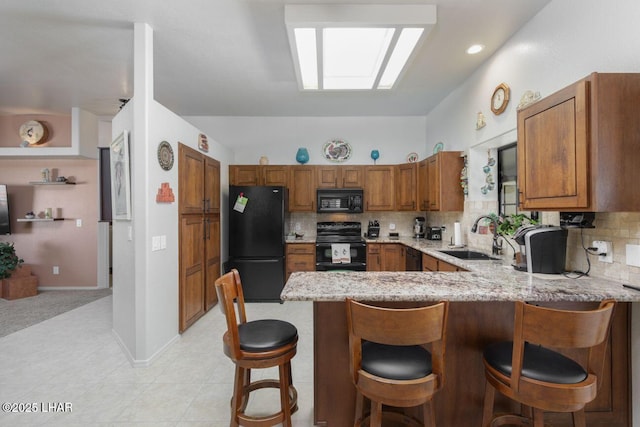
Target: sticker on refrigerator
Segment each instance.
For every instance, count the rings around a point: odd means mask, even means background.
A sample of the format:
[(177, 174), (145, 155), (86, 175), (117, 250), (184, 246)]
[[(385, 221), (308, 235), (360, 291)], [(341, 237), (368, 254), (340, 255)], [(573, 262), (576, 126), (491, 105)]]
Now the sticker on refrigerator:
[(236, 212), (243, 213), (246, 207), (248, 200), (247, 196), (245, 198), (243, 193), (240, 193), (240, 194), (237, 198), (233, 208)]

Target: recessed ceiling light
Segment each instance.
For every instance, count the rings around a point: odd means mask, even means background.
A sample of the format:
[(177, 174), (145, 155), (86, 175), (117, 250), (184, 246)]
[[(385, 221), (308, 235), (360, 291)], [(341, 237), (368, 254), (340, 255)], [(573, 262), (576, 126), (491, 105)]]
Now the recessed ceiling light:
[(480, 52), (485, 49), (484, 48), (485, 46), (481, 44), (475, 44), (471, 46), (466, 50), (467, 53), (472, 55)]
[(354, 90), (391, 89), (405, 69), (417, 45), (424, 39), (436, 22), (436, 6), (429, 5), (285, 5), (285, 19), (297, 78), (301, 90)]

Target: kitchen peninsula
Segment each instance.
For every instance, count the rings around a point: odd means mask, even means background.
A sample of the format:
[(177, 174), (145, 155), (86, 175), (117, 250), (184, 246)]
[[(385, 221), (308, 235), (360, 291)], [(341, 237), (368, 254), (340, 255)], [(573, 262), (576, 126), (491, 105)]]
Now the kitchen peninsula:
[[(519, 272), (503, 261), (473, 261), (461, 260), (442, 253), (436, 247), (421, 245), (415, 241), (405, 242), (426, 254), (463, 268), (465, 272), (299, 272), (291, 275), (281, 295), (284, 301), (303, 300), (314, 301), (314, 421), (317, 425), (342, 426), (352, 424), (355, 392), (349, 372), (348, 340), (344, 299), (350, 297), (383, 305), (406, 307), (444, 300), (451, 301), (448, 319), (445, 386), (434, 398), (437, 425), (451, 427), (480, 426), (485, 383), (481, 351), (487, 344), (512, 338), (513, 301), (522, 300), (566, 308), (587, 308), (608, 297), (619, 301), (614, 318), (602, 387), (596, 400), (586, 407), (588, 425), (629, 426), (631, 422), (629, 336), (630, 302), (640, 301), (640, 292), (626, 289), (619, 282), (587, 277), (573, 279), (560, 275), (541, 275)], [(549, 414), (547, 421), (556, 426), (571, 426), (570, 414)], [(504, 406), (507, 401), (496, 403)]]

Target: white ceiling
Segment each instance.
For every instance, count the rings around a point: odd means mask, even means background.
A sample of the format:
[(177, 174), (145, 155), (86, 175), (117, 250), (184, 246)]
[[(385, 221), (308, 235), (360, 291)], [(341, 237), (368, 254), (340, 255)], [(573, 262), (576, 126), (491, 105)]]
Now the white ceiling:
[[(100, 115), (111, 116), (118, 111), (118, 99), (133, 97), (133, 22), (147, 22), (154, 30), (154, 91), (156, 100), (181, 116), (333, 116), (424, 115), (461, 83), (513, 34), (551, 0), (435, 0), (430, 2), (405, 0), (403, 4), (437, 4), (438, 22), (420, 48), (402, 80), (391, 91), (371, 92), (303, 93), (298, 90), (284, 23), (284, 0), (2, 0), (0, 4), (0, 114), (69, 113), (72, 107), (79, 107)], [(480, 55), (468, 56), (464, 50), (473, 43), (482, 43), (488, 48)], [(346, 3), (326, 0), (295, 0), (295, 4)], [(376, 3), (390, 4), (396, 1), (350, 0), (350, 4)]]

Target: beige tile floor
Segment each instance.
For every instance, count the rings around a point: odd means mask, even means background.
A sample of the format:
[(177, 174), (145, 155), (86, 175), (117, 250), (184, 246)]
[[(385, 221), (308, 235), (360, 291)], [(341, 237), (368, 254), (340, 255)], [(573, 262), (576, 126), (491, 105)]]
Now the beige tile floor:
[[(224, 330), (224, 319), (217, 307), (203, 317), (149, 367), (132, 368), (114, 338), (112, 331), (112, 297), (107, 297), (0, 339), (0, 403), (22, 403), (36, 409), (37, 413), (0, 412), (0, 426), (229, 426), (229, 402), (232, 389), (233, 365), (222, 352), (221, 337)], [(270, 317), (288, 320), (295, 324), (299, 332), (298, 353), (292, 362), (293, 376), (299, 395), (299, 410), (294, 415), (293, 425), (304, 427), (313, 425), (312, 304), (304, 302), (288, 302), (284, 304), (264, 303), (247, 303), (248, 320)], [(278, 405), (277, 392), (262, 390), (248, 409), (256, 414)], [(49, 403), (71, 404), (71, 411), (54, 412), (52, 408), (46, 413)], [(275, 377), (277, 370), (256, 371), (254, 378)]]

